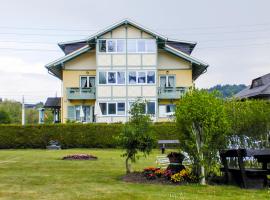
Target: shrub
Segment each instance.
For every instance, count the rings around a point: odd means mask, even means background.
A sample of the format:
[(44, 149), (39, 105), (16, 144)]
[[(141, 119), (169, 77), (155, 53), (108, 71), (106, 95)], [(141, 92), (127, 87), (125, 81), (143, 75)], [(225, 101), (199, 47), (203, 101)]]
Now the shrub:
[[(19, 148), (46, 148), (50, 140), (56, 140), (60, 142), (62, 148), (114, 148), (118, 146), (114, 138), (119, 135), (123, 127), (123, 124), (116, 123), (114, 124), (81, 124), (69, 123), (71, 124), (29, 125), (24, 126), (18, 125), (0, 125), (0, 149)], [(177, 138), (175, 129), (175, 125), (172, 123), (156, 123), (150, 126), (157, 139), (173, 139)]]

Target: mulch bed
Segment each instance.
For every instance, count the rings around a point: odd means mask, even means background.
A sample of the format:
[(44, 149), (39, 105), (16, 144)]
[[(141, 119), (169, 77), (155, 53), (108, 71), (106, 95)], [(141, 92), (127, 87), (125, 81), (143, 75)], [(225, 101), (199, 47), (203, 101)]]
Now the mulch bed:
[(62, 158), (64, 160), (95, 160), (99, 159), (95, 156), (87, 154), (76, 154), (72, 155), (68, 155)]
[(161, 184), (174, 185), (178, 185), (173, 183), (169, 180), (164, 178), (158, 178), (150, 180), (146, 178), (142, 172), (133, 172), (129, 174), (126, 174), (126, 175), (122, 177), (123, 181), (133, 183), (139, 183), (156, 184)]

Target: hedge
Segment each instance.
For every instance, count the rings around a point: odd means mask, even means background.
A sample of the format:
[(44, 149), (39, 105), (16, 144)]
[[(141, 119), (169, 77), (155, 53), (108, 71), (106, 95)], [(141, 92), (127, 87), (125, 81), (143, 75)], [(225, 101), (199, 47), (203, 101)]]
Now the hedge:
[[(113, 148), (118, 147), (116, 143), (115, 138), (121, 132), (123, 124), (57, 124), (53, 125), (28, 125), (24, 126), (18, 125), (0, 125), (0, 149), (33, 148), (46, 148), (50, 140), (58, 140), (61, 144), (62, 148)], [(176, 128), (174, 123), (155, 123), (152, 127), (157, 139), (177, 139), (177, 133)]]

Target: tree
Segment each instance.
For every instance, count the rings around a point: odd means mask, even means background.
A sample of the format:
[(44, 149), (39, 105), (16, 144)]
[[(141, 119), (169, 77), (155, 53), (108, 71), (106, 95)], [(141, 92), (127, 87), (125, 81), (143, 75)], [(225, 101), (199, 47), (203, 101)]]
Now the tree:
[(11, 122), (10, 116), (9, 115), (6, 111), (0, 110), (0, 124), (10, 124)]
[(197, 175), (201, 177), (201, 184), (206, 184), (206, 177), (211, 171), (213, 166), (215, 166), (218, 161), (218, 150), (227, 146), (225, 140), (229, 124), (227, 118), (224, 105), (224, 101), (218, 96), (216, 92), (210, 93), (205, 90), (193, 90), (185, 95), (182, 99), (179, 100), (176, 110), (176, 123), (179, 130), (179, 140), (184, 151), (188, 153), (193, 162), (195, 171), (196, 171)]
[(232, 99), (226, 102), (226, 109), (230, 123), (230, 128), (229, 133), (230, 144), (232, 147), (251, 148), (262, 148), (269, 147), (269, 142), (270, 120), (270, 102), (265, 100), (250, 100), (240, 101), (236, 99)]
[(228, 98), (232, 97), (239, 92), (247, 87), (246, 85), (242, 84), (238, 85), (234, 84), (233, 85), (227, 84), (225, 85), (217, 85), (212, 87), (207, 90), (210, 92), (212, 92), (216, 90), (220, 92), (221, 93), (223, 98)]
[(147, 156), (152, 150), (155, 145), (155, 141), (151, 127), (151, 119), (149, 115), (145, 114), (146, 109), (146, 102), (139, 99), (133, 103), (129, 112), (130, 116), (129, 121), (124, 126), (122, 132), (117, 139), (120, 146), (126, 151), (122, 156), (126, 157), (125, 163), (126, 169), (126, 173), (131, 173), (131, 162), (135, 162), (138, 157), (138, 152), (142, 152), (144, 156)]

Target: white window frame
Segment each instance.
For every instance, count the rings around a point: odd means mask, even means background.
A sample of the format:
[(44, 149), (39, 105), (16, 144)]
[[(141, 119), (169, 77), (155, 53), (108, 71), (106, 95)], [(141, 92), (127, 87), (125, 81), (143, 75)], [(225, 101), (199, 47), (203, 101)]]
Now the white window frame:
[(162, 104), (158, 105), (158, 111), (160, 106), (165, 106), (165, 111), (164, 116), (160, 116), (160, 112), (158, 113), (158, 117), (161, 118), (167, 118), (169, 117), (165, 114), (169, 113), (167, 111), (167, 106), (174, 105), (176, 108), (176, 105), (174, 104)]
[[(106, 108), (106, 114), (104, 115), (101, 111), (101, 116), (125, 116), (127, 112), (126, 102), (122, 101), (118, 101), (120, 102), (99, 102), (98, 107), (100, 103), (105, 103), (106, 105), (107, 110)], [(125, 109), (124, 114), (118, 114), (118, 103), (124, 103), (125, 105)], [(116, 114), (109, 114), (109, 104), (116, 104)]]
[[(146, 106), (145, 110), (145, 114), (144, 112), (145, 116), (148, 112), (148, 108), (147, 103), (154, 103), (155, 105), (155, 114), (147, 114), (151, 116), (156, 116), (157, 112), (156, 106), (157, 108), (157, 102), (152, 100), (150, 100), (148, 101), (147, 99), (146, 103), (145, 108)], [(128, 104), (128, 115), (130, 116), (129, 112), (131, 108), (131, 104), (135, 102), (136, 101), (129, 101)]]
[[(161, 77), (166, 77), (165, 89), (166, 88), (172, 88), (176, 87), (176, 75), (174, 74), (163, 74), (159, 76), (159, 87), (161, 87), (160, 83), (161, 85)], [(169, 76), (173, 76), (174, 78), (174, 87), (170, 87), (168, 86), (169, 84)]]
[[(142, 70), (134, 71), (136, 70), (131, 70), (127, 72), (128, 76), (127, 74), (127, 80), (128, 78), (127, 83), (129, 85), (156, 85), (157, 81), (156, 74), (157, 74), (155, 70)], [(155, 83), (148, 83), (147, 73), (149, 72), (154, 72), (155, 78)], [(136, 72), (136, 83), (129, 83), (129, 73), (132, 72)], [(144, 72), (145, 74), (145, 83), (139, 83), (138, 81), (139, 77), (138, 74), (139, 76), (139, 72)]]
[(96, 84), (96, 77), (95, 76), (91, 76), (90, 74), (90, 76), (86, 75), (81, 75), (80, 78), (80, 88), (82, 88), (81, 82), (81, 78), (82, 78), (86, 77), (87, 79), (87, 87), (85, 88), (92, 88), (88, 85), (90, 85), (90, 78), (95, 78), (95, 86)]
[[(99, 41), (104, 40), (106, 41), (106, 52), (103, 52), (99, 51), (100, 49), (99, 45), (98, 47), (98, 52), (102, 54), (102, 53), (111, 54), (126, 54), (127, 48), (126, 39), (121, 38), (115, 39), (117, 38), (113, 39), (107, 38), (109, 39), (99, 39), (97, 43), (98, 45), (100, 44)], [(115, 42), (115, 50), (117, 50), (113, 52), (109, 52), (108, 49), (109, 45), (108, 44), (109, 41), (111, 41)], [(120, 52), (118, 50), (118, 41), (123, 41), (124, 43), (124, 50)]]
[[(107, 73), (106, 74), (106, 84), (103, 84), (99, 82), (99, 76), (98, 79), (98, 84), (101, 85), (126, 85), (127, 80), (126, 73), (126, 72), (122, 70), (118, 71), (112, 70), (108, 70), (110, 71), (99, 71), (98, 74), (101, 72)], [(108, 80), (108, 76), (109, 72), (115, 73), (116, 75), (116, 83), (109, 83)], [(117, 73), (119, 72), (123, 72), (124, 74), (125, 79), (124, 83), (118, 83), (118, 77)]]

